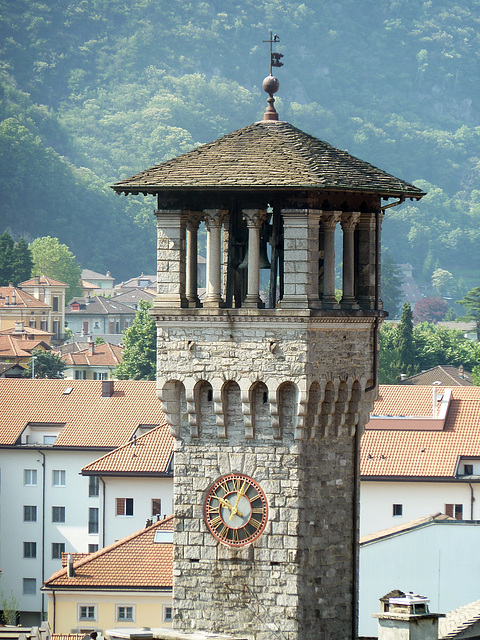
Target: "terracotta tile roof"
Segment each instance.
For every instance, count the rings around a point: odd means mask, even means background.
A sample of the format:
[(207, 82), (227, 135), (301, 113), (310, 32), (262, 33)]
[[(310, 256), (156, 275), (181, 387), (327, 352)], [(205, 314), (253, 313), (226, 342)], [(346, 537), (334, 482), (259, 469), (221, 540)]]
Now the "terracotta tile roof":
[(82, 474), (86, 475), (129, 474), (139, 475), (166, 474), (173, 449), (173, 439), (169, 431), (162, 426), (153, 429), (143, 435), (96, 460), (82, 469)]
[(175, 189), (242, 188), (302, 188), (322, 189), (340, 191), (351, 190), (381, 194), (386, 197), (401, 196), (420, 198), (424, 194), (421, 190), (404, 181), (394, 177), (377, 168), (302, 131), (286, 122), (261, 122), (254, 123), (186, 153), (115, 184), (112, 188), (119, 193), (154, 192), (160, 190)]
[[(0, 307), (7, 309), (22, 309), (26, 308), (33, 309), (37, 308), (40, 309), (50, 309), (51, 306), (37, 299), (32, 295), (19, 288), (13, 287), (5, 287), (0, 287)], [(14, 296), (15, 304), (13, 304), (12, 296)], [(8, 303), (7, 305), (6, 298), (8, 295)]]
[(0, 335), (0, 359), (15, 357), (24, 357), (22, 358), (30, 357), (30, 351), (23, 347), (23, 342), (27, 343), (25, 346), (33, 349), (37, 341), (29, 341), (16, 339), (10, 335)]
[[(438, 636), (440, 640), (446, 640), (450, 638), (473, 638), (478, 637), (478, 624), (480, 621), (480, 600), (477, 600), (447, 613), (445, 617), (439, 619), (438, 632)], [(470, 628), (476, 625), (477, 632), (473, 634)], [(468, 629), (471, 633), (464, 634)]]
[(29, 336), (51, 336), (55, 335), (54, 333), (35, 328), (30, 327), (25, 325), (20, 329), (13, 327), (6, 329), (0, 331), (0, 335), (16, 335), (21, 337), (22, 335)]
[(99, 279), (107, 281), (112, 281), (115, 279), (108, 274), (104, 274), (87, 269), (83, 269), (81, 274), (81, 278), (84, 279)]
[(27, 286), (36, 286), (40, 285), (53, 286), (59, 286), (67, 288), (68, 284), (65, 283), (43, 275), (41, 275), (39, 281), (34, 278), (25, 281), (19, 284), (20, 287)]
[(387, 529), (371, 533), (360, 537), (359, 543), (364, 545), (373, 542), (418, 528), (440, 521), (449, 520), (455, 523), (455, 519), (439, 512), (435, 513), (435, 514), (406, 522)]
[[(450, 403), (443, 430), (437, 431), (401, 430), (402, 418), (396, 421), (396, 430), (382, 430), (374, 428), (375, 420), (370, 421), (362, 437), (361, 446), (361, 474), (362, 478), (400, 477), (454, 478), (459, 457), (478, 457), (480, 453), (480, 387), (452, 387)], [(432, 415), (432, 387), (427, 387), (412, 385), (380, 385), (379, 398), (374, 405), (373, 414), (397, 416), (401, 415), (424, 416)], [(439, 393), (445, 390), (440, 388)]]
[(89, 346), (85, 347), (85, 342), (82, 346), (83, 348), (78, 351), (61, 354), (62, 359), (70, 366), (103, 366), (114, 367), (122, 361), (122, 347), (107, 342), (99, 345), (94, 345), (92, 354)]
[(85, 589), (120, 588), (126, 590), (131, 588), (158, 589), (167, 589), (172, 587), (173, 567), (173, 543), (167, 543), (155, 542), (155, 532), (160, 531), (173, 531), (173, 515), (110, 545), (74, 563), (75, 577), (67, 578), (67, 568), (62, 568), (54, 574), (45, 582), (45, 586), (50, 589), (62, 588)]
[(165, 425), (166, 430), (165, 418), (156, 394), (155, 381), (114, 381), (114, 393), (112, 397), (102, 397), (102, 381), (42, 379), (26, 379), (0, 379), (0, 396), (2, 400), (2, 420), (0, 424), (0, 445), (14, 445), (28, 423), (65, 423), (64, 428), (52, 447), (81, 447), (113, 449), (126, 443), (141, 424)]
[(432, 385), (438, 383), (443, 386), (472, 386), (472, 382), (471, 373), (467, 371), (463, 370), (463, 377), (460, 377), (460, 371), (458, 367), (447, 365), (439, 365), (421, 373), (408, 377), (401, 381), (399, 384), (416, 385)]

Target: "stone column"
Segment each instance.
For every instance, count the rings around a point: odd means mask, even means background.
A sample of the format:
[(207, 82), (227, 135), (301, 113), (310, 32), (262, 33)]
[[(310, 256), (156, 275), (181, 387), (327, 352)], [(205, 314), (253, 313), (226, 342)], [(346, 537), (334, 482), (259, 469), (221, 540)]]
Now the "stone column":
[(354, 232), (361, 212), (352, 212), (350, 213), (343, 213), (341, 217), (341, 225), (343, 232), (343, 295), (341, 301), (341, 308), (350, 309), (355, 309), (359, 308), (355, 298), (355, 260), (354, 237)]
[(221, 294), (221, 271), (222, 255), (221, 234), (223, 218), (226, 212), (219, 209), (209, 209), (204, 211), (207, 234), (207, 287), (206, 296), (204, 302), (204, 307), (220, 307), (223, 301)]
[(314, 308), (319, 307), (318, 285), (319, 263), (319, 222), (322, 212), (318, 210), (306, 209), (282, 209), (281, 213), (284, 227), (284, 293), (280, 304), (280, 308)]
[[(376, 261), (377, 257), (376, 244), (376, 216), (375, 212), (369, 212), (367, 213), (362, 213), (358, 222), (355, 233), (358, 237), (358, 254), (356, 262), (357, 282), (357, 302), (362, 309), (374, 309), (375, 305)], [(383, 212), (379, 216), (380, 225), (383, 218)], [(377, 233), (380, 237), (380, 228)], [(380, 300), (380, 290), (378, 294)], [(380, 260), (380, 254), (377, 259)]]
[(324, 212), (323, 222), (324, 236), (324, 279), (322, 303), (322, 307), (328, 309), (338, 308), (339, 306), (336, 300), (335, 295), (335, 227), (341, 216), (341, 211), (335, 211), (328, 214)]
[(202, 215), (190, 211), (186, 223), (186, 296), (189, 307), (200, 307), (200, 302), (198, 296), (198, 271), (197, 258), (198, 252), (197, 239), (198, 229)]
[(248, 267), (247, 294), (242, 306), (246, 308), (259, 308), (262, 304), (259, 294), (260, 247), (260, 232), (262, 223), (266, 216), (266, 211), (255, 209), (242, 211), (244, 220), (246, 221), (248, 230)]
[(182, 307), (187, 306), (185, 294), (185, 229), (186, 217), (184, 212), (180, 210), (155, 210), (157, 221), (157, 294), (154, 304), (158, 307)]

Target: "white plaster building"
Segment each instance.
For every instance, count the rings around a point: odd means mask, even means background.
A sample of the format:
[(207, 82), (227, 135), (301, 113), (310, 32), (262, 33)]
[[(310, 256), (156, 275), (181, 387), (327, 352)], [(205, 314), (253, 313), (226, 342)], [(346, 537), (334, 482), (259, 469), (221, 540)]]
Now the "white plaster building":
[[(154, 382), (134, 381), (92, 381), (36, 379), (0, 379), (3, 419), (0, 425), (0, 469), (1, 481), (0, 504), (0, 566), (2, 570), (2, 591), (7, 594), (12, 592), (17, 602), (23, 624), (37, 623), (46, 611), (44, 597), (39, 590), (44, 580), (60, 568), (62, 552), (91, 552), (109, 542), (141, 529), (151, 513), (138, 505), (131, 518), (113, 518), (111, 532), (106, 531), (103, 522), (104, 495), (96, 478), (81, 476), (81, 469), (104, 454), (136, 438), (148, 430), (160, 425), (165, 437), (163, 441), (168, 452), (164, 457), (167, 466), (171, 450), (171, 439), (156, 395)], [(151, 498), (162, 498), (165, 505), (171, 508), (172, 480), (151, 477)], [(121, 497), (136, 499), (144, 486), (127, 492), (127, 487), (120, 487)]]
[(480, 520), (480, 387), (459, 387), (445, 388), (402, 385), (383, 385), (362, 438), (361, 447), (361, 492), (360, 535), (372, 533), (438, 512), (466, 520)]
[(478, 599), (478, 576), (480, 572), (480, 556), (476, 552), (480, 535), (480, 521), (460, 521), (437, 514), (384, 531), (361, 538), (360, 556), (359, 637), (377, 637), (378, 621), (370, 615), (379, 609), (379, 598), (394, 589), (429, 595), (430, 611), (444, 613)]

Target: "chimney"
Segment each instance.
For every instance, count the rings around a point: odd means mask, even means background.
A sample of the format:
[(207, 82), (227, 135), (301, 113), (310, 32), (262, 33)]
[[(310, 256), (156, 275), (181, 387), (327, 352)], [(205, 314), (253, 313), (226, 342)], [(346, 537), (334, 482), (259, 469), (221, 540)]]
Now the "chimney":
[(435, 385), (432, 388), (433, 393), (432, 394), (432, 417), (435, 418), (437, 417), (437, 411), (438, 389)]
[(103, 380), (102, 383), (102, 392), (101, 397), (112, 397), (114, 394), (114, 381), (112, 380)]
[(68, 554), (67, 559), (67, 578), (71, 578), (75, 577), (75, 573), (73, 565), (73, 558), (72, 554)]
[(14, 332), (12, 333), (17, 334), (22, 334), (24, 331), (24, 323), (20, 321), (15, 321)]
[(459, 367), (459, 377), (463, 379), (465, 377), (464, 374), (464, 367), (465, 366), (461, 365)]
[(402, 381), (406, 379), (407, 375), (405, 373), (401, 373), (400, 376), (400, 380)]
[(11, 303), (12, 305), (16, 305), (16, 294), (15, 290), (13, 290), (11, 298)]
[(92, 334), (91, 336), (90, 334), (88, 337), (88, 343), (89, 355), (92, 356), (94, 355), (95, 349), (95, 345)]
[(404, 594), (400, 592), (401, 596), (393, 597), (386, 596), (380, 599), (381, 605), (380, 613), (372, 614), (372, 616), (378, 618), (378, 640), (438, 640), (438, 619), (446, 614), (430, 613), (428, 606), (429, 601), (427, 597), (415, 594), (411, 592)]
[(38, 285), (40, 285), (40, 281), (41, 277), (40, 275), (35, 275), (34, 278), (34, 283)]

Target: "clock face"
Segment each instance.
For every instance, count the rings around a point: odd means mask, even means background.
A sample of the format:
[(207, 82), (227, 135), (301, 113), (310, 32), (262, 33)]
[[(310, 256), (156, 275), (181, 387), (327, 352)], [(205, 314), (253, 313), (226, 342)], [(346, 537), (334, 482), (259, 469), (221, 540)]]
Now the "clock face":
[(227, 545), (234, 546), (241, 546), (251, 543), (260, 536), (266, 526), (268, 513), (267, 501), (262, 489), (253, 479), (241, 474), (228, 474), (215, 482), (209, 490), (206, 499), (204, 508), (206, 524), (210, 531), (218, 540)]

